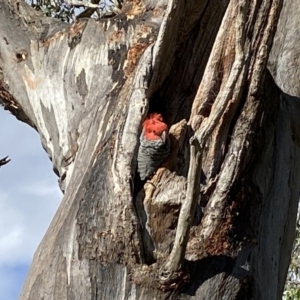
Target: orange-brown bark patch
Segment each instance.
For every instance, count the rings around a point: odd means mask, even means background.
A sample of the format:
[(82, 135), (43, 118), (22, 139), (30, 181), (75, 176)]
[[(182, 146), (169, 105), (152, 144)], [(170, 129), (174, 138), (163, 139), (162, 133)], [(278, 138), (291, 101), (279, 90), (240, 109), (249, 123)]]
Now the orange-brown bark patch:
[(125, 76), (126, 78), (130, 76), (130, 74), (134, 71), (136, 66), (138, 63), (140, 58), (148, 46), (148, 44), (142, 43), (136, 43), (130, 48), (128, 52), (127, 57), (126, 65), (124, 69)]
[(119, 30), (118, 31), (112, 32), (109, 36), (109, 42), (120, 42), (122, 37), (124, 33), (123, 31)]
[(129, 9), (126, 13), (126, 14), (129, 19), (133, 19), (135, 16), (140, 15), (145, 12), (145, 6), (144, 6), (142, 1), (140, 0), (132, 0), (127, 2), (131, 5)]

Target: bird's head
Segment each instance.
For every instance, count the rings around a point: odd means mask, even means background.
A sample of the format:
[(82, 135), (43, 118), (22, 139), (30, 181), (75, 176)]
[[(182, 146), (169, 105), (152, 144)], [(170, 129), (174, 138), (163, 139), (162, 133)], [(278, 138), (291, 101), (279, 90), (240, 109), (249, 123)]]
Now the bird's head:
[(168, 128), (167, 124), (163, 122), (163, 119), (161, 114), (157, 113), (151, 113), (146, 119), (143, 123), (143, 127), (144, 137), (148, 140), (153, 140), (153, 141), (161, 139), (165, 140), (167, 138)]

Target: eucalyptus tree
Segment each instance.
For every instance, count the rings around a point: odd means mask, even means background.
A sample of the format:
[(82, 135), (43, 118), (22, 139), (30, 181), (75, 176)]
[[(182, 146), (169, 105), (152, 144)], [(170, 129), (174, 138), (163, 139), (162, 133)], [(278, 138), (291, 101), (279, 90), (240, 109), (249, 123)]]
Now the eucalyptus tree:
[[(294, 238), (300, 178), (300, 110), (298, 81), (299, 57), (299, 8), (296, 0), (265, 0), (259, 1), (237, 0), (186, 1), (174, 0), (128, 0), (116, 5), (112, 15), (99, 18), (76, 18), (68, 23), (45, 15), (19, 0), (1, 1), (0, 6), (0, 101), (12, 114), (38, 131), (43, 146), (50, 158), (64, 194), (61, 204), (48, 230), (35, 253), (20, 299), (252, 299), (281, 299)], [(141, 123), (151, 113), (160, 113), (168, 126), (171, 148), (168, 158), (152, 177), (142, 183), (136, 173)]]

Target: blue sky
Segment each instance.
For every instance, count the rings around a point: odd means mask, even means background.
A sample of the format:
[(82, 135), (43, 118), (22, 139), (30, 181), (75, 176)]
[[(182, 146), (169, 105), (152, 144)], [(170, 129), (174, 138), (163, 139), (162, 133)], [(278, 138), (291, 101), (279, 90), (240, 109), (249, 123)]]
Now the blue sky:
[(0, 106), (0, 159), (8, 155), (12, 161), (0, 169), (0, 300), (17, 300), (20, 292), (35, 250), (47, 229), (54, 214), (61, 200), (62, 196), (57, 183), (57, 177), (52, 170), (52, 164), (41, 145), (38, 133), (27, 125), (19, 121), (8, 112), (3, 110)]

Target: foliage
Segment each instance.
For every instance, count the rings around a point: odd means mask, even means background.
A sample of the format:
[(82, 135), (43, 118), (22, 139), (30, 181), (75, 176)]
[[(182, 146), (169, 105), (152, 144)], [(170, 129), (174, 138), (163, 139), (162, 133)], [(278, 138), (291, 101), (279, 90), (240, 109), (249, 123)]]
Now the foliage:
[(288, 272), (287, 277), (284, 294), (283, 295), (283, 300), (300, 300), (300, 207), (299, 205), (298, 209), (295, 240), (293, 248), (290, 266)]
[[(77, 16), (84, 10), (84, 5), (77, 4), (72, 5), (72, 0), (25, 0), (26, 2), (37, 10), (42, 12), (45, 16), (57, 18), (63, 21), (68, 23), (72, 22), (75, 18)], [(117, 13), (121, 6), (121, 0), (91, 0), (90, 2), (94, 4), (98, 2), (96, 12), (91, 16), (96, 19), (100, 18), (104, 16), (112, 16)], [(90, 1), (73, 1), (79, 3), (89, 2)]]
[(75, 15), (75, 7), (68, 6), (65, 2), (64, 0), (27, 0), (28, 4), (35, 8), (36, 10), (41, 11), (44, 15), (48, 17), (52, 17), (60, 19), (65, 22), (70, 22), (74, 19)]

